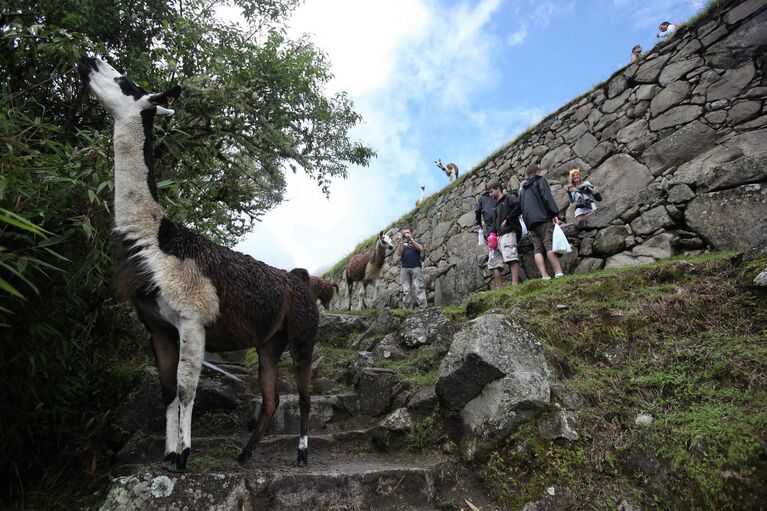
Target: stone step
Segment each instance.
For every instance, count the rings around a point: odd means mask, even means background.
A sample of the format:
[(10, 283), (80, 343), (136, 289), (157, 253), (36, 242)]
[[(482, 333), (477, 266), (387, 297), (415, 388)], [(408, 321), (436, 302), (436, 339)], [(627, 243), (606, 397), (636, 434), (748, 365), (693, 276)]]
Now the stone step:
[[(360, 409), (358, 395), (353, 392), (331, 395), (315, 395), (311, 397), (311, 409), (309, 423), (309, 432), (335, 432), (348, 429), (366, 428), (378, 422), (379, 418), (362, 415)], [(280, 396), (280, 401), (268, 431), (274, 434), (298, 434), (300, 430), (300, 419), (299, 400), (297, 394), (286, 394)], [(253, 421), (259, 415), (261, 404), (261, 397), (257, 396), (251, 401), (252, 415)]]
[(311, 456), (307, 467), (290, 466), (292, 461), (279, 454), (256, 457), (244, 467), (234, 464), (213, 469), (207, 473), (191, 472), (184, 474), (170, 474), (154, 466), (134, 467), (133, 473), (114, 479), (101, 509), (105, 511), (116, 509), (128, 511), (138, 510), (194, 509), (251, 511), (257, 509), (284, 510), (436, 510), (439, 488), (450, 473), (446, 457), (438, 455), (386, 455), (371, 453), (342, 453), (324, 451)]
[[(193, 437), (190, 462), (193, 466), (206, 463), (225, 466), (234, 461), (248, 440), (250, 434), (244, 433), (237, 435)], [(309, 434), (310, 453), (325, 452), (329, 451), (350, 453), (369, 452), (376, 451), (372, 443), (374, 428), (355, 429), (323, 434)], [(117, 463), (125, 465), (159, 462), (164, 454), (165, 438), (161, 435), (151, 435), (138, 433), (130, 440), (116, 456)], [(275, 456), (283, 456), (288, 463), (295, 458), (298, 441), (298, 434), (282, 434), (280, 435), (266, 435), (256, 448), (254, 459), (264, 455)]]

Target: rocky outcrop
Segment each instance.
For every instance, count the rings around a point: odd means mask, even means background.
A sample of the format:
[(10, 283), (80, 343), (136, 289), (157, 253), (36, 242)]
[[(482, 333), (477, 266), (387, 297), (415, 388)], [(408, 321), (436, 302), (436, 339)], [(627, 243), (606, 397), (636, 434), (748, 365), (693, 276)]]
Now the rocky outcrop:
[(460, 414), (463, 429), (460, 444), (461, 456), (467, 460), (472, 460), (480, 453), (494, 446), (517, 425), (540, 412), (550, 399), (550, 374), (540, 343), (528, 332), (518, 324), (507, 321), (503, 316), (491, 313), (470, 321), (455, 335), (449, 351), (442, 362), (436, 389), (442, 408)]
[[(707, 249), (740, 249), (767, 238), (767, 169), (767, 78), (764, 73), (764, 52), (767, 42), (767, 1), (750, 0), (727, 3), (692, 25), (680, 28), (671, 40), (658, 44), (642, 59), (616, 72), (604, 83), (556, 111), (443, 192), (428, 209), (415, 211), (409, 222), (428, 250), (424, 263), (429, 302), (436, 304), (460, 303), (472, 292), (488, 288), (492, 277), (486, 268), (486, 248), (478, 246), (472, 212), (476, 199), (491, 179), (500, 179), (510, 191), (519, 187), (525, 167), (533, 162), (542, 165), (563, 217), (572, 222), (573, 214), (566, 193), (568, 170), (577, 166), (605, 197), (598, 211), (567, 231), (574, 251), (565, 261), (566, 272), (583, 272), (604, 267), (619, 267), (676, 255), (693, 255)], [(379, 281), (378, 306), (399, 304), (399, 266), (393, 258), (387, 261)], [(528, 243), (521, 243), (522, 278), (538, 277)], [(345, 303), (343, 292), (333, 306)], [(657, 238), (664, 232), (669, 238)]]

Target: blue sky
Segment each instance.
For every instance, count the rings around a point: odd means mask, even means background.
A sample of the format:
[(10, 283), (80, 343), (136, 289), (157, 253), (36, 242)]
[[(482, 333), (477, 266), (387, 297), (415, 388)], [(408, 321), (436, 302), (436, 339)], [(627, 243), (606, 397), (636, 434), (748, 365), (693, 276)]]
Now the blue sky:
[(448, 184), (447, 177), (432, 164), (435, 158), (456, 162), (462, 171), (468, 171), (495, 150), (563, 104), (601, 82), (629, 61), (630, 49), (638, 43), (647, 51), (655, 44), (658, 24), (662, 21), (683, 22), (704, 7), (705, 0), (491, 0), (469, 1), (404, 0), (306, 0), (291, 19), (289, 32), (294, 36), (306, 34), (329, 55), (335, 77), (328, 87), (328, 92), (348, 91), (364, 121), (351, 134), (374, 148), (379, 156), (366, 168), (351, 167), (348, 179), (333, 182), (329, 201), (306, 176), (289, 174), (285, 203), (265, 215), (262, 222), (235, 247), (267, 263), (283, 268), (304, 267), (313, 272), (327, 268), (349, 252), (359, 243), (412, 208), (423, 184), (430, 195)]

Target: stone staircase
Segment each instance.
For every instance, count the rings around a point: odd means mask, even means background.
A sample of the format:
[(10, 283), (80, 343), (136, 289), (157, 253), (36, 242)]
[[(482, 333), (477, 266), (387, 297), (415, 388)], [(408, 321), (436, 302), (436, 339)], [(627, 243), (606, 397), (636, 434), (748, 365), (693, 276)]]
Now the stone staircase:
[[(404, 403), (377, 397), (397, 379), (392, 370), (362, 367), (353, 379), (346, 374), (337, 375), (333, 392), (321, 392), (312, 396), (308, 467), (295, 467), (299, 425), (298, 397), (293, 388), (291, 371), (282, 370), (280, 404), (269, 431), (255, 451), (252, 459), (245, 465), (238, 464), (235, 458), (249, 437), (248, 425), (258, 413), (261, 400), (257, 387), (257, 375), (239, 363), (226, 362), (227, 371), (237, 374), (243, 383), (233, 382), (209, 372), (202, 375), (228, 387), (239, 399), (238, 421), (211, 425), (204, 420), (216, 415), (203, 411), (192, 432), (203, 432), (194, 438), (187, 474), (171, 474), (160, 469), (165, 439), (159, 430), (136, 432), (118, 454), (113, 479), (105, 497), (95, 508), (103, 510), (257, 510), (374, 510), (391, 509), (406, 510), (459, 509), (471, 494), (472, 504), (482, 503), (483, 497), (474, 490), (451, 455), (434, 446), (434, 450), (413, 452), (406, 447), (406, 429), (398, 427), (398, 422), (424, 416), (423, 400), (413, 399), (417, 406), (409, 411)], [(318, 346), (318, 355), (322, 355), (322, 346)], [(452, 507), (457, 500), (460, 507)]]

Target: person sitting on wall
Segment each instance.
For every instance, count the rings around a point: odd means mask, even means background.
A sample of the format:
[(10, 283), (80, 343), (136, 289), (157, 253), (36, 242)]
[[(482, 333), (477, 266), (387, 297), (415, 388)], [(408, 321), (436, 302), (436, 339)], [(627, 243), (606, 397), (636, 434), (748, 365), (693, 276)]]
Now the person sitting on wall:
[(668, 38), (673, 35), (677, 28), (677, 25), (671, 23), (667, 21), (663, 21), (659, 26), (659, 31), (656, 35), (656, 37), (661, 38)]
[(632, 63), (638, 60), (642, 53), (642, 49), (641, 45), (637, 44), (632, 49), (631, 55), (630, 58)]
[(602, 201), (602, 196), (590, 182), (582, 180), (580, 169), (575, 168), (570, 171), (570, 185), (567, 190), (568, 192), (570, 203), (574, 205), (575, 209), (575, 220), (580, 221), (587, 215), (597, 209), (596, 202)]

